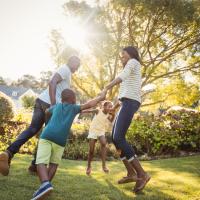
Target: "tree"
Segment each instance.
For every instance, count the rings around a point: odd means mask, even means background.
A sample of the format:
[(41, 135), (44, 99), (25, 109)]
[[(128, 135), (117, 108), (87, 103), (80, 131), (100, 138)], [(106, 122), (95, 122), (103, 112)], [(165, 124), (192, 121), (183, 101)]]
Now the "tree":
[(48, 85), (50, 79), (52, 75), (52, 71), (44, 71), (40, 72), (40, 77), (37, 78), (33, 76), (28, 74), (24, 75), (19, 79), (18, 80), (13, 82), (12, 85), (17, 86), (22, 86), (26, 88), (30, 88), (39, 90), (46, 89), (46, 88)]
[(39, 84), (38, 80), (36, 79), (37, 78), (31, 75), (27, 74), (25, 75), (24, 75), (19, 79), (15, 82), (14, 81), (13, 85), (18, 86), (22, 86), (26, 88), (31, 88), (35, 89), (38, 88), (38, 84)]
[[(186, 82), (183, 77), (180, 76), (169, 80), (164, 83), (157, 85), (156, 90), (154, 90), (147, 96), (146, 103), (146, 107), (147, 105), (149, 110), (150, 108), (153, 110), (160, 108), (159, 107), (165, 108), (165, 109), (171, 106), (176, 105), (194, 108), (194, 105), (196, 105), (200, 98), (200, 92), (199, 87), (197, 84), (189, 83)], [(153, 103), (158, 101), (159, 98), (160, 100), (157, 104)]]
[(53, 29), (50, 34), (50, 38), (51, 44), (50, 51), (55, 63), (57, 66), (57, 67), (61, 65), (62, 64), (66, 64), (68, 57), (73, 54), (77, 54), (77, 51), (75, 50), (67, 44), (62, 35), (58, 30)]
[[(107, 4), (103, 6), (98, 5), (96, 8), (92, 8), (84, 2), (80, 3), (76, 1), (69, 1), (63, 6), (66, 14), (67, 13), (71, 16), (79, 16), (92, 33), (90, 36), (90, 44), (91, 54), (88, 61), (88, 57), (84, 58), (83, 67), (79, 74), (74, 77), (74, 83), (81, 92), (90, 97), (96, 95), (97, 92), (101, 91), (107, 82), (115, 78), (120, 69), (121, 65), (119, 55), (122, 47), (128, 45), (134, 45), (140, 50), (142, 67), (142, 78), (143, 76), (142, 88), (149, 84), (155, 84), (162, 83), (166, 78), (170, 79), (180, 75), (188, 71), (196, 70), (200, 68), (200, 60), (198, 52), (200, 37), (200, 17), (198, 13), (200, 7), (197, 1), (177, 0), (134, 0), (109, 0)], [(109, 97), (114, 97), (118, 88), (114, 88)], [(144, 100), (149, 93), (143, 92)], [(91, 58), (95, 58), (92, 66), (91, 62)], [(160, 102), (160, 96), (154, 103)]]

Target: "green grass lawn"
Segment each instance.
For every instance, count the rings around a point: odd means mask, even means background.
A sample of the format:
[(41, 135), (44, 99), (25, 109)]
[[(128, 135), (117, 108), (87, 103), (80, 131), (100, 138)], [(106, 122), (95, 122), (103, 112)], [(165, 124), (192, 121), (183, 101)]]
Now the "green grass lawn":
[[(141, 194), (136, 195), (131, 192), (134, 183), (123, 185), (119, 185), (115, 182), (125, 174), (124, 167), (120, 161), (108, 162), (108, 165), (111, 171), (109, 175), (104, 174), (101, 170), (101, 162), (93, 162), (93, 174), (89, 177), (85, 175), (85, 170), (86, 162), (82, 161), (75, 161), (63, 160), (62, 163), (54, 180), (53, 179), (54, 191), (49, 199), (50, 200), (130, 200), (134, 199), (139, 200), (169, 200), (173, 199), (196, 200), (200, 199), (200, 156), (192, 156), (194, 157), (177, 158), (144, 162), (142, 163), (146, 170), (151, 174), (152, 178), (149, 184)], [(31, 159), (31, 156), (23, 155), (18, 155), (13, 161), (9, 176), (7, 177), (0, 176), (0, 200), (30, 200), (34, 191), (38, 188), (39, 184), (38, 178), (28, 174), (27, 169)]]

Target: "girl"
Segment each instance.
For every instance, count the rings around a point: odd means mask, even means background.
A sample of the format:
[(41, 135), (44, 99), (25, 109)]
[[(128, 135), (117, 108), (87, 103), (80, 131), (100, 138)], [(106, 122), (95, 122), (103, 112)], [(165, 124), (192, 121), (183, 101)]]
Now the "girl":
[(150, 177), (144, 170), (140, 164), (139, 160), (138, 160), (133, 148), (128, 144), (125, 137), (128, 129), (131, 123), (133, 117), (139, 108), (141, 103), (141, 68), (139, 56), (138, 52), (136, 48), (131, 46), (127, 46), (129, 47), (124, 48), (122, 52), (122, 58), (123, 69), (121, 73), (111, 83), (107, 85), (103, 92), (108, 91), (116, 85), (120, 84), (120, 87), (118, 99), (122, 104), (114, 124), (112, 135), (113, 142), (120, 155), (121, 159), (124, 163), (129, 173), (131, 170), (132, 176), (135, 170), (137, 174), (137, 178), (135, 186), (133, 190), (134, 192), (138, 192), (142, 190), (150, 179)]
[(91, 163), (93, 158), (95, 147), (97, 140), (98, 139), (101, 145), (101, 152), (102, 166), (102, 170), (106, 173), (110, 172), (109, 171), (109, 170), (106, 166), (106, 146), (107, 142), (105, 136), (105, 132), (106, 132), (113, 121), (114, 119), (114, 112), (109, 112), (113, 105), (112, 102), (108, 101), (105, 101), (103, 104), (101, 109), (92, 110), (88, 111), (84, 111), (84, 113), (89, 112), (95, 112), (96, 115), (94, 117), (90, 126), (88, 138), (89, 140), (89, 148), (88, 159), (88, 163), (86, 171), (86, 174), (89, 175), (91, 174)]

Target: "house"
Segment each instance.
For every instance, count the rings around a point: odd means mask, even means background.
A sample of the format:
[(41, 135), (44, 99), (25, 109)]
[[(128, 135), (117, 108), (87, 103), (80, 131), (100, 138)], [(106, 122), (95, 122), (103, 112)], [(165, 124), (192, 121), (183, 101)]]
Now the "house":
[(0, 85), (0, 92), (1, 92), (8, 96), (9, 97), (10, 97), (14, 104), (17, 110), (18, 109), (22, 108), (21, 100), (20, 99), (24, 96), (36, 96), (36, 97), (38, 96), (40, 92), (39, 91), (28, 88), (21, 87), (15, 86)]

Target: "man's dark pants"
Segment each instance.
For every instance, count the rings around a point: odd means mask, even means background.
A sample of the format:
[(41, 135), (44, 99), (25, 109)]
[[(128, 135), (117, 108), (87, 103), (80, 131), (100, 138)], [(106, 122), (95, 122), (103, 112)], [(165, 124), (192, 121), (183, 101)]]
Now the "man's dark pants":
[[(16, 140), (7, 148), (7, 152), (9, 153), (11, 159), (17, 152), (19, 152), (21, 146), (27, 142), (27, 141), (38, 133), (46, 121), (45, 117), (45, 113), (46, 109), (50, 107), (50, 106), (48, 103), (44, 102), (38, 98), (37, 98), (35, 102), (35, 104), (32, 119), (30, 126), (18, 136)], [(35, 160), (36, 154), (34, 156), (34, 161), (33, 159), (32, 164), (35, 164)]]

